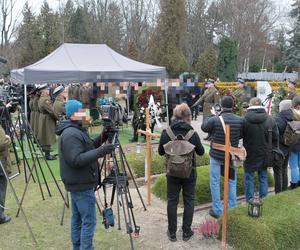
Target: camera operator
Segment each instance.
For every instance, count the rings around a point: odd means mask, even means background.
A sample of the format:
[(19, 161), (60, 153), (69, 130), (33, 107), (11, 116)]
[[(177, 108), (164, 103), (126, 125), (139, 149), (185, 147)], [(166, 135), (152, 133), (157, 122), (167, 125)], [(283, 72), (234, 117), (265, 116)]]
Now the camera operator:
[(93, 239), (96, 223), (96, 212), (95, 205), (96, 201), (94, 191), (99, 181), (98, 158), (104, 157), (106, 154), (110, 154), (114, 149), (114, 145), (110, 144), (101, 145), (106, 139), (106, 135), (104, 132), (94, 140), (90, 139), (86, 128), (89, 123), (89, 116), (83, 112), (79, 112), (82, 107), (82, 103), (75, 100), (70, 100), (65, 104), (67, 120), (61, 122), (56, 129), (56, 133), (60, 138), (59, 146), (60, 168), (61, 177), (67, 191), (71, 193), (72, 214), (71, 225), (71, 236), (74, 250), (85, 249), (93, 249)]
[[(2, 163), (5, 171), (8, 172), (7, 166), (9, 165), (10, 160), (8, 156), (9, 156), (9, 149), (11, 141), (9, 136), (5, 134), (5, 133), (4, 129), (0, 126), (0, 160)], [(3, 172), (2, 168), (0, 168), (0, 224), (3, 224), (8, 222), (12, 219), (4, 214), (5, 201), (7, 185), (7, 180), (5, 175)]]

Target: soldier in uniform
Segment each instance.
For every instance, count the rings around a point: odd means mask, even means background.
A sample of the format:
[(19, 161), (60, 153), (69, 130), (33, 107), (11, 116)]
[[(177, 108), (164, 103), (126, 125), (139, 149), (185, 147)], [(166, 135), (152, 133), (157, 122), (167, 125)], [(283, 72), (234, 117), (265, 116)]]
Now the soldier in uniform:
[(214, 84), (216, 82), (212, 79), (210, 79), (206, 82), (206, 86), (207, 88), (203, 94), (192, 106), (193, 107), (195, 107), (199, 104), (203, 104), (203, 122), (211, 113), (211, 108), (217, 103), (219, 103), (220, 95)]
[(32, 118), (34, 122), (33, 123), (33, 132), (35, 136), (35, 138), (38, 138), (38, 130), (39, 118), (39, 114), (38, 103), (40, 96), (40, 91), (39, 87), (41, 86), (38, 86), (33, 99), (33, 108), (32, 113), (33, 111), (33, 116)]
[[(4, 130), (0, 124), (0, 161), (1, 161), (5, 171), (8, 172), (7, 165), (10, 160), (8, 156), (9, 156), (9, 150), (11, 142), (10, 137), (6, 135)], [(6, 194), (7, 186), (7, 180), (5, 175), (3, 172), (2, 168), (0, 166), (0, 224), (3, 224), (8, 222), (12, 219), (10, 217), (5, 215), (4, 212)]]
[(41, 95), (38, 102), (39, 115), (38, 134), (38, 139), (41, 146), (45, 154), (47, 160), (54, 160), (57, 158), (51, 155), (50, 156), (51, 145), (55, 144), (56, 138), (55, 133), (56, 121), (58, 118), (55, 113), (50, 99), (49, 90), (47, 86), (47, 84), (43, 84), (40, 88), (41, 92)]
[(54, 97), (55, 95), (55, 100), (53, 106), (54, 111), (55, 115), (59, 118), (59, 120), (63, 119), (63, 116), (64, 118), (66, 112), (65, 109), (65, 102), (64, 87), (62, 86), (58, 86), (53, 92)]
[(286, 97), (283, 99), (292, 100), (297, 94), (297, 90), (296, 92), (295, 86), (296, 82), (294, 81), (290, 81), (292, 80), (288, 81), (288, 89)]
[(237, 114), (243, 117), (245, 115), (247, 106), (248, 104), (248, 100), (245, 88), (245, 82), (244, 80), (239, 78), (237, 81), (237, 83), (238, 89), (235, 90), (233, 96), (235, 100), (238, 111), (238, 113)]

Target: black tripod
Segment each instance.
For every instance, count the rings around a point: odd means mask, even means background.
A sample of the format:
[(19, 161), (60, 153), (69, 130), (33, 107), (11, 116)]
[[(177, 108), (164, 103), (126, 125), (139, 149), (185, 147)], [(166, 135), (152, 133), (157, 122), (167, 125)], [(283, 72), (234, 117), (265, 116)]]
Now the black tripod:
[[(136, 224), (135, 217), (133, 211), (133, 204), (129, 188), (128, 175), (130, 176), (138, 193), (140, 199), (145, 211), (146, 211), (146, 207), (143, 200), (136, 183), (132, 172), (126, 158), (118, 137), (118, 129), (108, 129), (108, 131), (113, 131), (113, 136), (108, 141), (116, 146), (116, 148), (111, 154), (111, 161), (109, 162), (106, 158), (104, 158), (99, 171), (100, 175), (100, 182), (101, 184), (99, 188), (103, 187), (105, 202), (105, 207), (107, 210), (108, 206), (106, 195), (106, 191), (107, 187), (112, 185), (112, 193), (110, 203), (110, 208), (114, 202), (115, 194), (117, 194), (117, 207), (118, 229), (121, 230), (120, 213), (120, 209), (122, 206), (123, 213), (127, 234), (129, 234), (131, 248), (134, 249), (133, 243), (132, 234), (139, 235), (140, 227)], [(110, 173), (107, 177), (108, 165), (111, 162), (112, 164)], [(104, 172), (104, 178), (101, 183), (101, 173)]]

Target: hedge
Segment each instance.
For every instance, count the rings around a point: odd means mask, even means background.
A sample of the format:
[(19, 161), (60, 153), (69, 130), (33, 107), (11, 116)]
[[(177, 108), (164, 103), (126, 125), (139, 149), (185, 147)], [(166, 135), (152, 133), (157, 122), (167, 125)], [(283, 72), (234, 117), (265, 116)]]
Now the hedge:
[(247, 215), (247, 207), (245, 205), (229, 211), (228, 222), (227, 228), (228, 228), (227, 238), (228, 244), (232, 246), (236, 249), (250, 250), (251, 249), (263, 250), (268, 249), (278, 250), (295, 249), (300, 249), (300, 188), (294, 190), (266, 197), (263, 204), (263, 213), (261, 218), (252, 218)]
[[(134, 172), (136, 177), (143, 177), (144, 175), (145, 158), (145, 154), (144, 153), (138, 154), (134, 152), (135, 153), (128, 153), (127, 152), (126, 157), (130, 166)], [(153, 152), (151, 163), (151, 175), (164, 173), (165, 171), (165, 158), (164, 156), (160, 156), (157, 152)], [(201, 166), (208, 165), (209, 163), (209, 158), (208, 154), (204, 154), (203, 156), (197, 156), (196, 159), (196, 164), (197, 166)]]
[[(211, 197), (209, 181), (209, 166), (204, 166), (197, 168), (197, 177), (195, 199), (195, 205), (199, 205), (211, 202)], [(152, 191), (155, 195), (163, 200), (167, 200), (167, 192), (166, 190), (167, 186), (166, 177), (164, 176), (160, 176), (156, 181), (152, 189)], [(237, 192), (238, 196), (243, 195), (244, 193), (244, 180), (243, 178), (244, 172), (242, 167), (240, 167), (239, 166), (237, 176), (238, 174), (237, 181), (238, 179), (237, 188)], [(269, 187), (274, 186), (273, 176), (269, 173)], [(223, 187), (223, 178), (221, 178), (221, 187)], [(221, 194), (223, 198), (223, 188), (221, 188)], [(255, 180), (256, 184), (257, 187), (257, 175)]]

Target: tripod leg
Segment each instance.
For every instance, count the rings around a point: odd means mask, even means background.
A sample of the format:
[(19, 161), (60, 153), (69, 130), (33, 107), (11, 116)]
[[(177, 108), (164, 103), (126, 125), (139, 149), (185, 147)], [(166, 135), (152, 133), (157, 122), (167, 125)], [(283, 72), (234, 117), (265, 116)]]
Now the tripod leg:
[(13, 186), (4, 169), (2, 162), (0, 160), (0, 166), (9, 184), (12, 191), (17, 204), (19, 205), (19, 209), (20, 209), (24, 217), (25, 222), (28, 229), (32, 237), (35, 244), (38, 245), (38, 244), (34, 235), (31, 227), (28, 220), (26, 215), (20, 202), (17, 195), (15, 190)]
[(119, 146), (120, 144), (119, 149), (120, 158), (122, 163), (122, 164), (124, 167), (124, 172), (127, 165), (128, 172), (130, 173), (131, 179), (133, 182), (136, 190), (138, 194), (144, 209), (145, 212), (147, 209), (140, 192), (138, 187), (137, 185), (131, 169), (126, 158), (123, 150), (121, 145), (118, 139)]
[(67, 208), (69, 208), (69, 198), (68, 191), (66, 191), (66, 200), (68, 204), (68, 207), (64, 202), (63, 207), (63, 209), (61, 219), (60, 225), (63, 226), (64, 216), (66, 207)]

